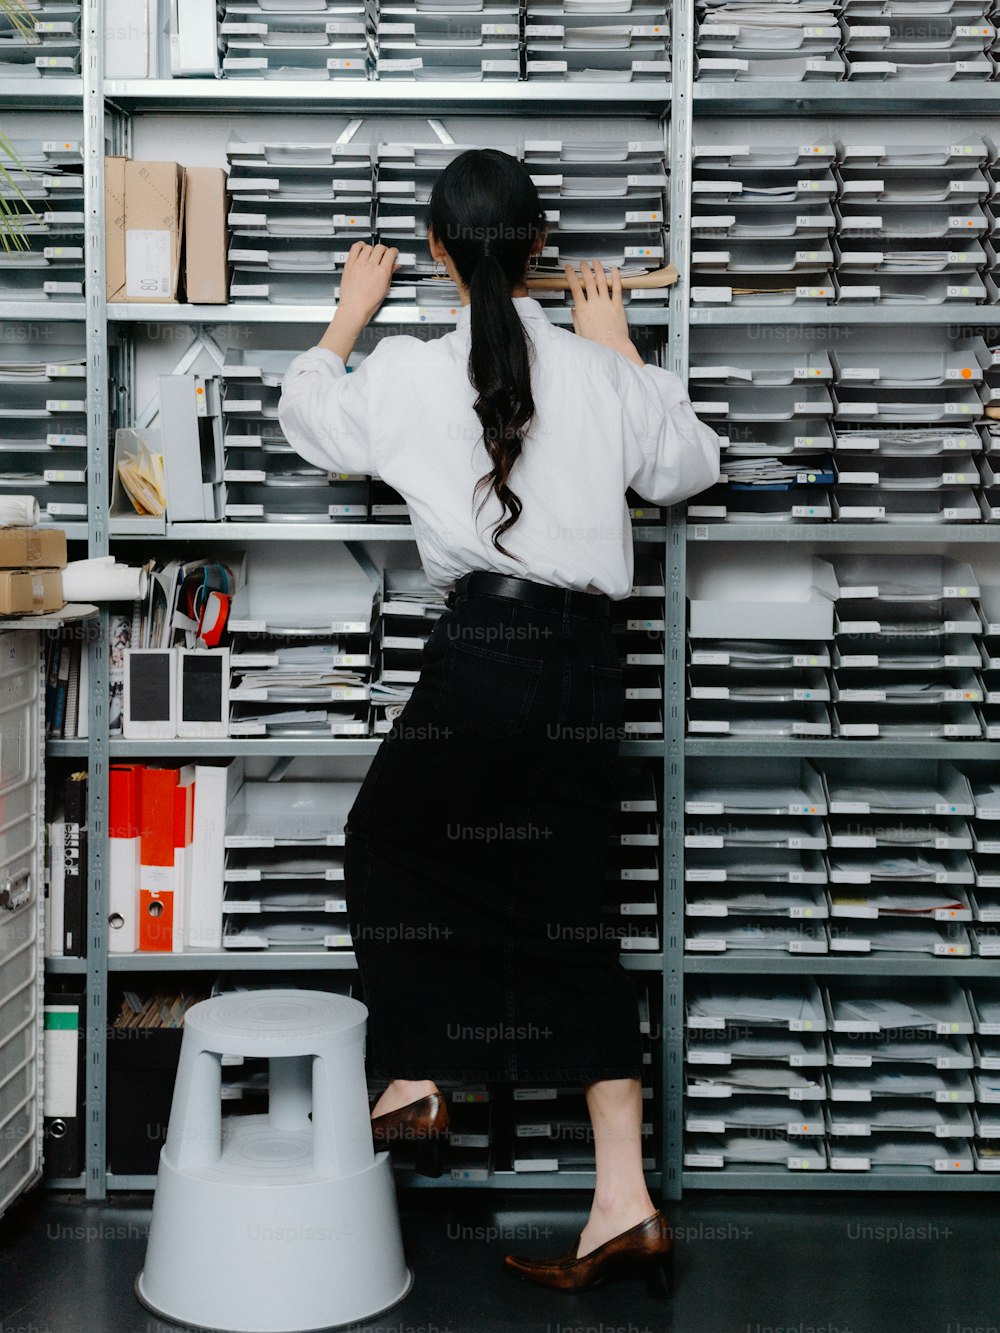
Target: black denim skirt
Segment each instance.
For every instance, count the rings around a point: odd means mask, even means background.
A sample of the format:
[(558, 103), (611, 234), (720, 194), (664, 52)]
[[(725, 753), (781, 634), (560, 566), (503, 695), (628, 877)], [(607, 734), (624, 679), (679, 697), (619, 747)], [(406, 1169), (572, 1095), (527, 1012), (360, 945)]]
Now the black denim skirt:
[(366, 1060), (369, 1077), (578, 1084), (600, 1079), (640, 1077), (642, 1065), (636, 990), (619, 960), (611, 840), (618, 807), (617, 759), (625, 712), (622, 666), (609, 617), (593, 618), (566, 609), (551, 610), (480, 592), (461, 594), (437, 622), (423, 652), (420, 677), (411, 697), (377, 751), (347, 820), (345, 894), (364, 1001), (369, 1008)]

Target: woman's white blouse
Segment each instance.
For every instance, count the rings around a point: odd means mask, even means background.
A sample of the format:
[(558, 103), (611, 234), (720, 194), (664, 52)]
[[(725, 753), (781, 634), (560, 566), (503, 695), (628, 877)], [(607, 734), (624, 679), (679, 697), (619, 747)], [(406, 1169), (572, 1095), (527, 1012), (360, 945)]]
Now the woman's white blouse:
[[(462, 307), (455, 330), (429, 341), (408, 335), (384, 337), (356, 370), (348, 374), (342, 360), (327, 348), (313, 347), (294, 359), (285, 373), (278, 410), (279, 425), (292, 448), (311, 464), (333, 471), (379, 476), (406, 499), (422, 564), (431, 585), (445, 592), (469, 569), (486, 569), (621, 599), (629, 596), (633, 573), (632, 533), (625, 493), (629, 485), (648, 502), (669, 505), (700, 492), (719, 478), (719, 437), (696, 417), (682, 381), (671, 372), (654, 366), (639, 367), (617, 352), (553, 325), (536, 299), (513, 299), (532, 346), (531, 382), (536, 411), (508, 484), (524, 505), (520, 517), (499, 539), (521, 562), (497, 552), (490, 542), (492, 526), (504, 513), (496, 496), (485, 485), (473, 496), (476, 480), (491, 469), (473, 405), (476, 395), (468, 377), (470, 308)], [(477, 522), (474, 509), (487, 496)]]

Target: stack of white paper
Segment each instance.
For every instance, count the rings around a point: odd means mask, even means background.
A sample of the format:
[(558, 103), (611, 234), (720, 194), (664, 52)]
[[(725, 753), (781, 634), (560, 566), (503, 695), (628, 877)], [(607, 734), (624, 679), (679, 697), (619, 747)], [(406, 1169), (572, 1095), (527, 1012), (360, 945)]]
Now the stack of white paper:
[(698, 0), (699, 23), (697, 36), (698, 78), (703, 81), (781, 79), (798, 82), (807, 79), (843, 79), (845, 67), (838, 51), (841, 37), (836, 0), (783, 0), (779, 3), (754, 3), (750, 0)]
[(364, 0), (296, 0), (278, 5), (262, 0), (227, 0), (220, 28), (223, 48), (222, 75), (236, 77), (295, 79), (366, 78), (368, 70), (368, 27)]
[(450, 0), (429, 0), (415, 5), (388, 0), (378, 4), (375, 28), (375, 70), (377, 79), (427, 79), (457, 81), (481, 81), (485, 79), (518, 79), (521, 73), (518, 5), (510, 0), (477, 0), (472, 4), (457, 4)]
[(526, 71), (529, 78), (557, 78), (609, 82), (638, 81), (669, 78), (669, 20), (662, 0), (589, 0), (528, 0), (525, 29)]
[(229, 258), (232, 264), (230, 300), (270, 301), (285, 304), (316, 303), (325, 279), (331, 303), (340, 289), (336, 278), (354, 241), (371, 241), (373, 188), (371, 150), (367, 142), (247, 142), (234, 135), (227, 144), (230, 242)]

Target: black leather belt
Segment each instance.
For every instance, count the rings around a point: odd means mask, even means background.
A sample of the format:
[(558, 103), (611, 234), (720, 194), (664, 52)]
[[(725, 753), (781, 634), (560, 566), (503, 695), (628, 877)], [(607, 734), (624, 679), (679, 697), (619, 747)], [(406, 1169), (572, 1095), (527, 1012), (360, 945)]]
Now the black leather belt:
[(596, 618), (610, 618), (612, 599), (605, 593), (590, 593), (543, 584), (517, 576), (510, 576), (489, 571), (473, 570), (458, 579), (453, 591), (446, 595), (446, 604), (452, 608), (458, 596), (466, 594), (486, 594), (525, 603), (543, 609), (562, 613), (568, 609), (569, 613)]

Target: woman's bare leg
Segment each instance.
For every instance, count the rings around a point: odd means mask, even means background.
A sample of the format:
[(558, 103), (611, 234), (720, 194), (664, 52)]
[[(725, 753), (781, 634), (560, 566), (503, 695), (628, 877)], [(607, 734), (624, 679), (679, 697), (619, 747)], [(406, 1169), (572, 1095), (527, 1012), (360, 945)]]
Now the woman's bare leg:
[(599, 1080), (586, 1085), (585, 1092), (595, 1138), (596, 1164), (596, 1185), (590, 1216), (581, 1236), (576, 1257), (582, 1256), (651, 1216), (658, 1209), (648, 1193), (642, 1166), (643, 1144), (641, 1131), (642, 1115), (641, 1083), (636, 1079)]
[(397, 1079), (390, 1082), (373, 1107), (371, 1113), (372, 1117), (388, 1113), (440, 1090), (432, 1080), (401, 1080)]

